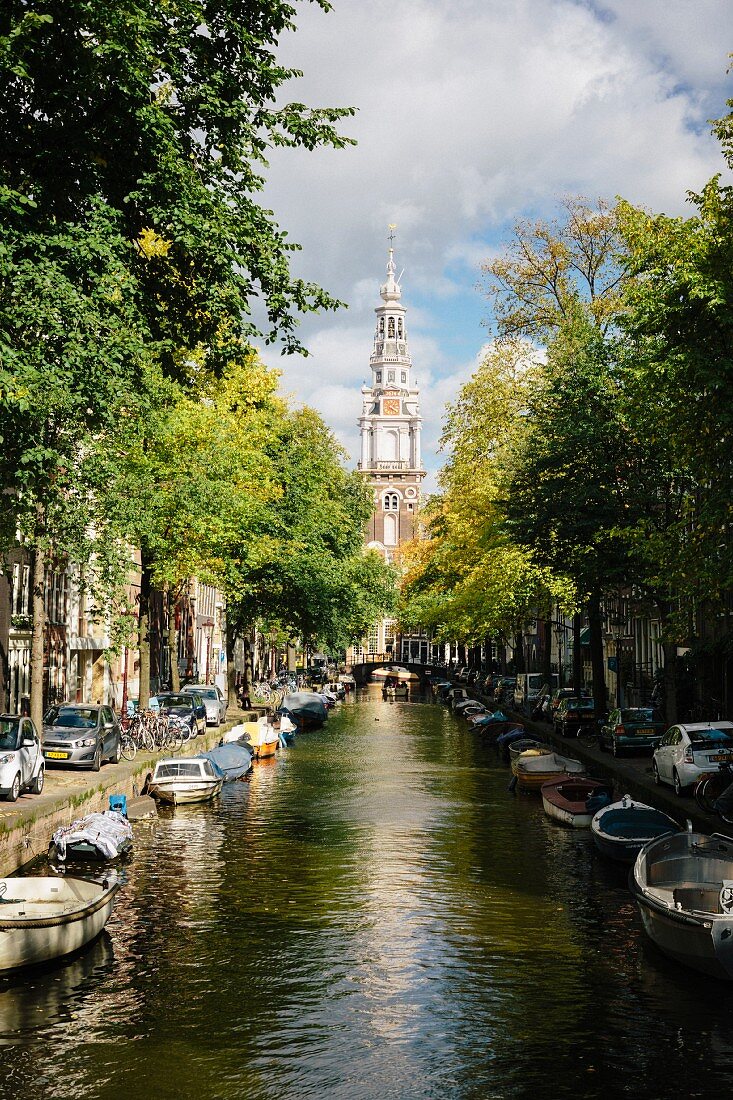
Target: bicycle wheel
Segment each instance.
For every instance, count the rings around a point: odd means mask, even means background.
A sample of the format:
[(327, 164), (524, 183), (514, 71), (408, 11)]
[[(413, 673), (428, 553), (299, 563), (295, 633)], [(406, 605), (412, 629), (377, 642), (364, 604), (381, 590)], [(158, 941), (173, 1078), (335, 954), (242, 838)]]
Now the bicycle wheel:
[(714, 815), (716, 811), (714, 805), (715, 801), (730, 782), (729, 778), (717, 775), (705, 776), (699, 780), (695, 787), (694, 794), (697, 804), (703, 812)]
[(135, 741), (128, 731), (126, 731), (121, 734), (120, 745), (120, 749), (122, 757), (127, 760), (130, 761), (134, 760), (137, 752), (137, 746)]

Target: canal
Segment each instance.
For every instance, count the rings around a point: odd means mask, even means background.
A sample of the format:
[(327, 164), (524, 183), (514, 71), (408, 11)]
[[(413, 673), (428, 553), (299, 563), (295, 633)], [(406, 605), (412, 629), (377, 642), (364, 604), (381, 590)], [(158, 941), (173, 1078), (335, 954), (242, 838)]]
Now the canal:
[(174, 811), (136, 830), (136, 850), (106, 934), (81, 957), (44, 973), (0, 981), (0, 1095), (9, 1097), (129, 1100), (153, 1098), (471, 1098), (643, 1096), (647, 1098), (724, 1096), (733, 1084), (733, 989), (672, 966), (646, 944), (621, 871), (597, 855), (587, 834), (563, 829), (544, 818), (538, 798), (507, 793), (508, 772), (494, 751), (437, 703), (386, 703), (369, 688), (334, 713), (325, 730), (302, 736), (274, 761), (256, 766), (251, 782), (227, 786), (216, 803)]

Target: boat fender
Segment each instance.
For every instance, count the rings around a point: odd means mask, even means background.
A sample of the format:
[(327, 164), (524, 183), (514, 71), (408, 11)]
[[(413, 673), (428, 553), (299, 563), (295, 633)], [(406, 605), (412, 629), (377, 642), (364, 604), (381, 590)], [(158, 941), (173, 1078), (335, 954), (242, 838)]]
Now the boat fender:
[(279, 747), (283, 749), (287, 748), (287, 743), (283, 735), (279, 735), (278, 740)]

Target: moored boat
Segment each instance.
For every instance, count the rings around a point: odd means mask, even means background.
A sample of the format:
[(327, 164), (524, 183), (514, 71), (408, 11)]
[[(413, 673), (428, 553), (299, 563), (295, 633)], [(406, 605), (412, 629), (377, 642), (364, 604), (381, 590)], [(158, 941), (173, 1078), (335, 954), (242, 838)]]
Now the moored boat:
[(89, 814), (84, 817), (56, 830), (53, 834), (49, 847), (49, 858), (61, 862), (68, 862), (73, 860), (96, 861), (112, 861), (128, 855), (133, 846), (133, 830), (127, 818), (122, 814), (112, 810)]
[(600, 805), (610, 802), (611, 790), (608, 783), (580, 776), (564, 776), (542, 783), (541, 790), (544, 810), (547, 816), (563, 824), (576, 828), (587, 828)]
[(258, 759), (274, 756), (280, 744), (280, 733), (265, 717), (261, 717), (257, 722), (243, 722), (246, 740), (250, 747), (254, 757)]
[(212, 749), (199, 754), (196, 758), (204, 758), (210, 761), (226, 783), (242, 778), (251, 769), (253, 754), (251, 748), (245, 740), (237, 740), (216, 746)]
[(212, 798), (221, 790), (223, 779), (210, 760), (200, 757), (162, 759), (157, 762), (148, 787), (149, 794), (157, 800), (176, 805), (205, 801)]
[[(550, 754), (554, 750), (549, 746), (524, 736), (524, 730), (520, 731), (522, 736), (508, 743), (508, 751), (510, 764), (514, 762), (523, 752), (534, 751), (539, 755)], [(497, 738), (498, 745), (502, 738)]]
[(688, 830), (660, 838), (649, 843), (640, 852), (629, 875), (629, 886), (640, 912), (645, 931), (660, 950), (674, 960), (703, 973), (727, 980), (733, 980), (733, 841), (719, 834), (705, 835)]
[(327, 720), (327, 710), (322, 698), (318, 693), (305, 691), (292, 693), (285, 695), (277, 712), (288, 714), (291, 719), (300, 731), (321, 728)]
[(599, 809), (591, 821), (591, 831), (594, 842), (599, 851), (610, 858), (625, 863), (632, 863), (644, 845), (664, 835), (679, 831), (680, 827), (676, 821), (658, 809), (634, 800), (627, 794), (621, 800)]
[(512, 771), (517, 780), (518, 787), (523, 790), (539, 791), (543, 783), (555, 778), (560, 778), (567, 775), (584, 775), (584, 765), (579, 761), (564, 757), (554, 751), (549, 753), (530, 749), (517, 757), (512, 763)]
[(36, 965), (70, 954), (96, 938), (106, 925), (112, 910), (114, 897), (120, 888), (116, 875), (112, 874), (101, 882), (65, 875), (47, 877), (35, 876), (0, 879), (0, 972)]

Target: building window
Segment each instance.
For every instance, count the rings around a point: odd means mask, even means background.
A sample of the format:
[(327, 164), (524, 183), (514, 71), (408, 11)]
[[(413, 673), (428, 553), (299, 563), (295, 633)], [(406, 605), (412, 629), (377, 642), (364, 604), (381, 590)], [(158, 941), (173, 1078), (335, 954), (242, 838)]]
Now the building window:
[(382, 379), (382, 373), (381, 371), (377, 371), (375, 375), (377, 383), (381, 383)]
[(394, 317), (389, 317), (388, 322), (388, 339), (395, 339), (395, 321)]
[(379, 319), (379, 329), (378, 329), (380, 337), (384, 337), (385, 328), (384, 321), (383, 317)]
[(397, 327), (398, 337), (401, 339), (403, 335), (403, 321), (399, 317)]
[(401, 381), (404, 385), (407, 381), (407, 375), (406, 371), (402, 371), (401, 374)]
[(388, 382), (394, 382), (395, 380), (395, 371), (393, 370), (389, 370), (387, 378)]
[(386, 493), (383, 502), (383, 507), (384, 511), (399, 511), (399, 498), (397, 493)]
[(392, 512), (384, 516), (384, 544), (387, 548), (396, 546), (398, 542), (397, 532), (398, 516)]

